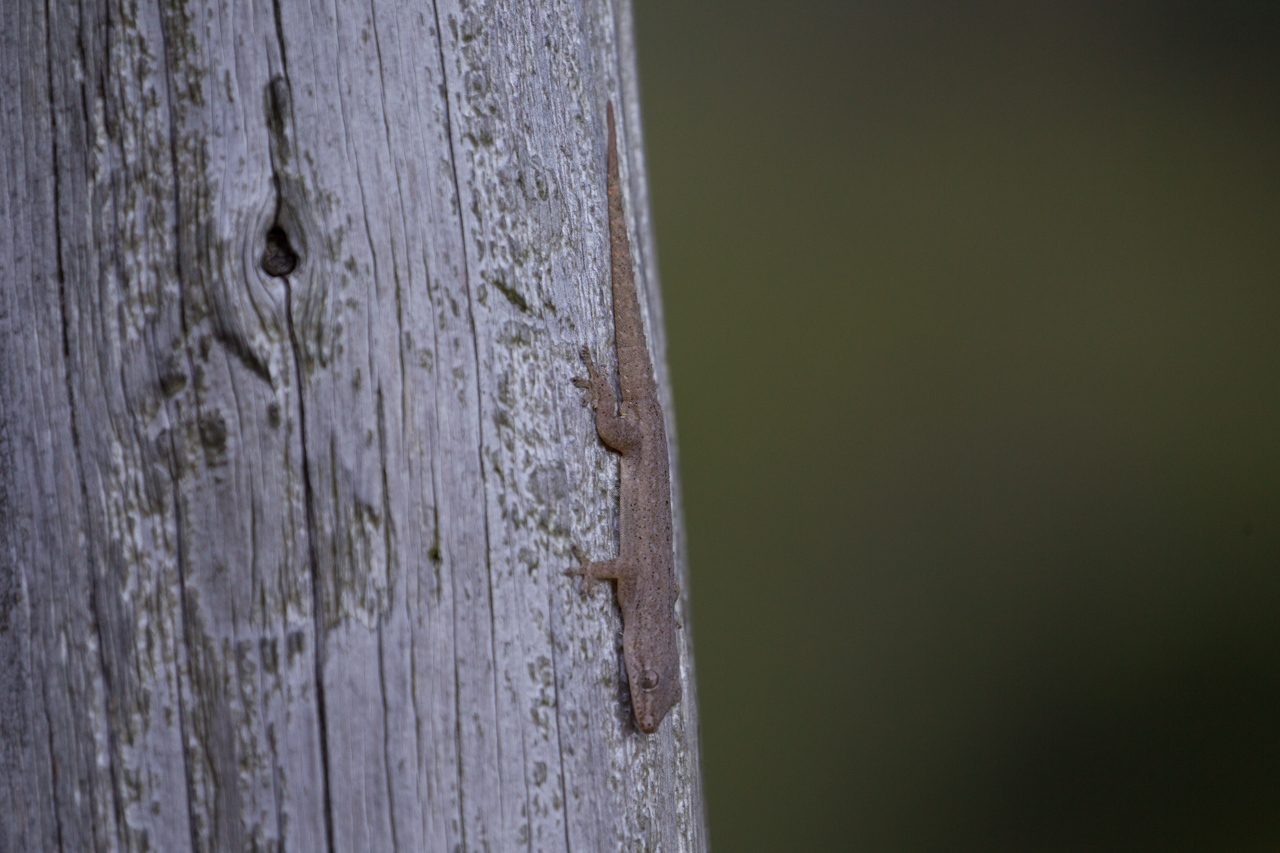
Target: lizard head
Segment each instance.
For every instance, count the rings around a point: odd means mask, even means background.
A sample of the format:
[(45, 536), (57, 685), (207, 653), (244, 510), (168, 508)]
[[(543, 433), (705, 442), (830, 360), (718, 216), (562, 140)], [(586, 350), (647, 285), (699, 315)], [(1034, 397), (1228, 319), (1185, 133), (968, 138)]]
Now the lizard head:
[(679, 651), (674, 649), (675, 654), (655, 655), (646, 654), (644, 650), (638, 650), (626, 657), (632, 707), (639, 729), (646, 734), (653, 734), (670, 709), (679, 702), (682, 693), (679, 668)]

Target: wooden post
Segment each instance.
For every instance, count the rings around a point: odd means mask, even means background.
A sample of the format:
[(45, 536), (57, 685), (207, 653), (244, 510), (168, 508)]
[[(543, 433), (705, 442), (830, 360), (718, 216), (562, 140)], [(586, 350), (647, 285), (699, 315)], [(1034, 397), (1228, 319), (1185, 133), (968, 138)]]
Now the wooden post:
[(605, 102), (618, 103), (627, 207), (660, 383), (670, 396), (648, 208), (628, 0), (575, 4), (406, 0), (53, 1), (5, 4), (0, 30), (0, 731), (0, 851), (697, 851), (706, 849), (692, 657), (684, 635), (685, 699), (651, 737), (634, 729), (620, 659), (620, 621), (612, 593), (581, 598), (568, 569), (575, 540), (594, 555), (616, 549), (618, 460), (601, 447), (571, 379), (581, 343), (613, 358), (605, 187)]

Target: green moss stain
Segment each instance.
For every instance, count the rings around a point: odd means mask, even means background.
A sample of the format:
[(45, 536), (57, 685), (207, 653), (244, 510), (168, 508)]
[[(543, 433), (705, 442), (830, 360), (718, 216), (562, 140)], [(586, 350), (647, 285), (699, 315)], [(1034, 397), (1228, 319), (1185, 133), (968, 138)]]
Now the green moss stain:
[(523, 313), (529, 313), (529, 306), (527, 302), (521, 294), (507, 284), (503, 279), (495, 277), (490, 282), (513, 306)]

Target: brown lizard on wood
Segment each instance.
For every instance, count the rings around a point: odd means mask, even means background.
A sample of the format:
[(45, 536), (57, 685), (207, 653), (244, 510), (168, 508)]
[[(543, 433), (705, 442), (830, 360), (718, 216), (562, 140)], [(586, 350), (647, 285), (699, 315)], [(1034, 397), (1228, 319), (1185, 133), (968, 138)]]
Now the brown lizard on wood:
[(585, 576), (587, 584), (596, 579), (615, 579), (623, 623), (623, 648), (633, 711), (640, 731), (653, 734), (666, 714), (682, 698), (675, 607), (679, 592), (675, 577), (669, 460), (665, 422), (646, 338), (634, 276), (621, 192), (614, 116), (611, 102), (607, 109), (608, 134), (607, 187), (614, 320), (621, 401), (620, 407), (608, 376), (599, 371), (585, 345), (580, 352), (589, 376), (575, 378), (573, 383), (587, 391), (586, 403), (594, 409), (597, 433), (604, 444), (621, 455), (620, 541), (618, 558), (588, 563), (579, 549), (573, 549), (582, 565), (568, 573)]

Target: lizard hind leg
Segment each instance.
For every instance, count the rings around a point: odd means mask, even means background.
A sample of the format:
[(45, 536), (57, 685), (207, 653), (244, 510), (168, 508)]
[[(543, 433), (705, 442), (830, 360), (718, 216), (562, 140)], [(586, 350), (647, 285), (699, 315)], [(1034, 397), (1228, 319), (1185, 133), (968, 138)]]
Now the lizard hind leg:
[(613, 559), (601, 561), (589, 561), (581, 549), (575, 544), (572, 551), (580, 564), (578, 567), (567, 569), (564, 574), (582, 577), (581, 594), (585, 597), (589, 594), (591, 586), (595, 580), (614, 580), (621, 579), (626, 573), (626, 563), (620, 559)]

